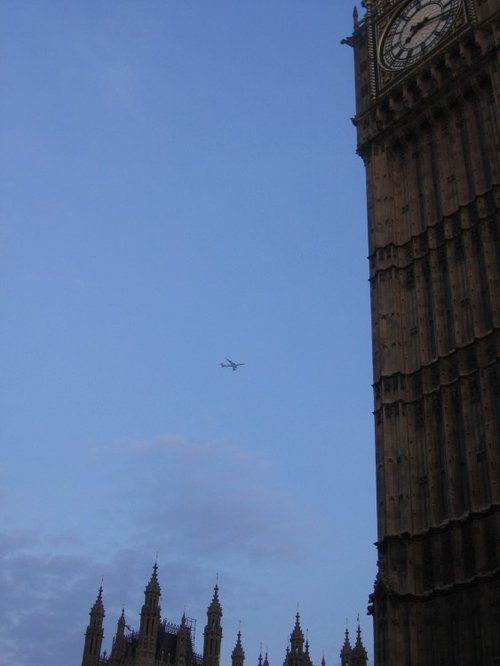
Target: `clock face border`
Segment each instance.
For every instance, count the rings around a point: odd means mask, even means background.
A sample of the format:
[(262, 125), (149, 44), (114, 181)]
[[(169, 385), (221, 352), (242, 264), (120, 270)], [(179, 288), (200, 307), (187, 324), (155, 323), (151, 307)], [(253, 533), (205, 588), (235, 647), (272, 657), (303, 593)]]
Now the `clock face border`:
[(419, 62), (435, 49), (450, 33), (463, 7), (463, 0), (410, 0), (393, 13), (378, 40), (377, 49), (377, 61), (380, 67), (390, 72), (401, 72), (411, 67)]
[[(471, 2), (467, 0), (459, 0), (451, 22), (430, 48), (410, 62), (399, 68), (390, 69), (383, 65), (381, 58), (381, 50), (385, 39), (389, 30), (408, 7), (414, 4), (414, 0), (410, 0), (403, 3), (398, 3), (398, 8), (373, 21), (372, 36), (372, 61), (373, 90), (372, 95), (376, 96), (384, 91), (392, 82), (397, 80), (422, 62), (456, 35), (475, 24), (475, 13), (471, 8)], [(447, 0), (432, 0), (433, 4), (445, 5)], [(428, 0), (422, 0), (422, 4), (427, 4)]]

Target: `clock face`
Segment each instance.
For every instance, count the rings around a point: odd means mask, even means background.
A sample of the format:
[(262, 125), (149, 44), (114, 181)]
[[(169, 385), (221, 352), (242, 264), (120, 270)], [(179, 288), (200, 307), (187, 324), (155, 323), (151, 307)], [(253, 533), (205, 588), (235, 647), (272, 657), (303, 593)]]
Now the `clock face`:
[(379, 43), (379, 62), (386, 69), (392, 71), (398, 71), (412, 65), (422, 58), (438, 44), (444, 37), (453, 24), (462, 4), (462, 0), (410, 0), (395, 16), (387, 27)]

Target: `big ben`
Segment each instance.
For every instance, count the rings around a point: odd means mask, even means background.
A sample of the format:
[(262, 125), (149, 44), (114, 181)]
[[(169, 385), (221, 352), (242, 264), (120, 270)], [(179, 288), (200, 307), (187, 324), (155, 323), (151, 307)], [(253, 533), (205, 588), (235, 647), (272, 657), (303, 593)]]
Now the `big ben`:
[(374, 618), (375, 666), (488, 666), (500, 663), (500, 119), (500, 0), (365, 0), (362, 19), (355, 10), (353, 35), (347, 39), (355, 54), (357, 141), (366, 170), (372, 332), (377, 498), (377, 574), (369, 608)]

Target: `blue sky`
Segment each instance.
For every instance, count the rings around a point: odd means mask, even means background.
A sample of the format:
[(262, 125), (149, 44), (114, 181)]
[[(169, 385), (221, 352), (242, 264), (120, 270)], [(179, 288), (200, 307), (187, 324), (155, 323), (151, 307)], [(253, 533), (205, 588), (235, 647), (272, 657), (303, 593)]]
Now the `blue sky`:
[[(175, 622), (185, 612), (197, 620), (197, 649), (217, 574), (224, 613), (223, 666), (227, 666), (240, 624), (248, 664), (256, 664), (261, 642), (273, 666), (281, 664), (298, 605), (303, 629), (308, 629), (313, 662), (337, 666), (346, 620), (353, 631), (357, 613), (371, 654), (371, 621), (364, 613), (375, 574), (376, 540), (366, 219), (363, 164), (355, 154), (352, 50), (339, 43), (352, 29), (352, 3), (345, 0), (145, 0), (67, 1), (4, 0), (0, 8), (1, 144), (0, 291), (1, 417), (0, 516), (0, 662), (57, 666), (80, 663), (88, 612), (103, 576), (107, 650), (123, 604), (129, 625), (137, 627), (144, 587), (158, 551), (163, 615)], [(247, 363), (236, 372), (219, 368), (225, 356)]]

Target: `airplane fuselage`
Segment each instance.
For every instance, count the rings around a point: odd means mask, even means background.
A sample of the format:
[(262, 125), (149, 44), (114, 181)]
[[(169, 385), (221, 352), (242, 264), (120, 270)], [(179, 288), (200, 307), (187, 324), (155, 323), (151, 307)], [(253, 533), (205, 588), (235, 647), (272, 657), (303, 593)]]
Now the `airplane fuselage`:
[(237, 371), (235, 370), (240, 366), (244, 365), (244, 363), (236, 363), (232, 361), (226, 357), (227, 362), (229, 363), (225, 363), (221, 362), (220, 365), (223, 368), (232, 368), (233, 371)]

